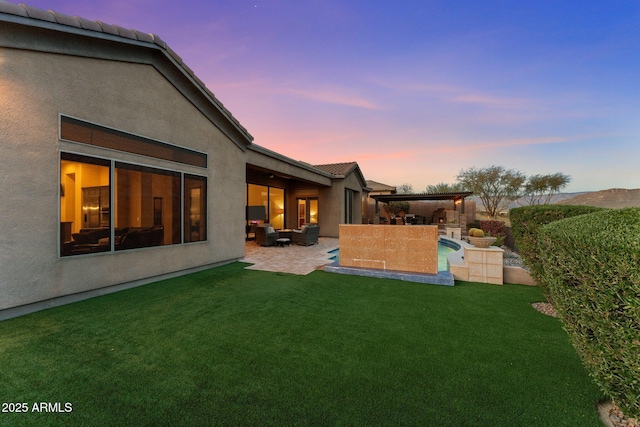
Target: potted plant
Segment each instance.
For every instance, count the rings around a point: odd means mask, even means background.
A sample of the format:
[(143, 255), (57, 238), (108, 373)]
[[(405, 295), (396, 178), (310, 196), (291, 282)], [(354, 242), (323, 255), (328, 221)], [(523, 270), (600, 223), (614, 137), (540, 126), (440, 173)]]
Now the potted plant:
[(471, 228), (469, 231), (469, 242), (475, 246), (479, 248), (487, 248), (498, 239), (492, 236), (485, 236), (484, 231), (476, 228)]

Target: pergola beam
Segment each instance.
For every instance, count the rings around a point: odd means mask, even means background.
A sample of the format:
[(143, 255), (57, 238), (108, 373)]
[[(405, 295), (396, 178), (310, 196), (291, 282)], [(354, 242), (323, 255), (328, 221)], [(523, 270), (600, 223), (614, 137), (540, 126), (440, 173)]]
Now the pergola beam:
[(423, 201), (446, 200), (463, 200), (463, 204), (465, 198), (471, 196), (474, 192), (456, 192), (452, 193), (426, 193), (404, 194), (382, 194), (370, 195), (376, 202), (380, 201), (386, 203), (393, 201)]

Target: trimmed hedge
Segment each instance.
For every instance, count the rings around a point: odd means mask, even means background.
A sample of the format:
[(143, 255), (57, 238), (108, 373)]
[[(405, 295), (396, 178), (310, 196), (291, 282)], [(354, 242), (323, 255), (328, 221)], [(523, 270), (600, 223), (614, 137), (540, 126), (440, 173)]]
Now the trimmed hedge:
[(640, 418), (640, 208), (630, 208), (595, 213), (563, 220), (542, 227), (537, 241), (538, 261), (542, 265), (541, 274), (573, 344), (593, 378), (605, 393), (630, 417)]
[(567, 218), (588, 214), (605, 210), (604, 208), (585, 206), (561, 205), (536, 205), (511, 209), (509, 213), (512, 231), (516, 246), (520, 254), (525, 265), (529, 270), (533, 279), (541, 288), (547, 299), (551, 301), (551, 298), (547, 291), (547, 288), (541, 275), (542, 271), (538, 257), (538, 252), (536, 244), (540, 227), (553, 222)]

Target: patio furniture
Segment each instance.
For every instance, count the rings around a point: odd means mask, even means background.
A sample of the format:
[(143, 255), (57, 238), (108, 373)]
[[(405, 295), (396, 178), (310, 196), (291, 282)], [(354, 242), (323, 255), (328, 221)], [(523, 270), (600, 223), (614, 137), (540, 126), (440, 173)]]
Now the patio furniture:
[(292, 235), (291, 242), (294, 243), (301, 244), (305, 246), (313, 245), (314, 244), (318, 244), (319, 229), (320, 227), (316, 224), (309, 224), (304, 226), (299, 230), (293, 230)]
[(289, 246), (291, 242), (291, 239), (289, 238), (279, 238), (277, 239), (276, 240), (276, 246), (280, 246), (282, 247)]
[(279, 237), (279, 233), (275, 230), (271, 224), (268, 223), (257, 226), (255, 229), (255, 242), (262, 246), (275, 246), (276, 242)]
[(291, 236), (293, 232), (293, 229), (279, 229), (281, 230), (277, 230), (280, 238), (287, 238), (291, 239)]

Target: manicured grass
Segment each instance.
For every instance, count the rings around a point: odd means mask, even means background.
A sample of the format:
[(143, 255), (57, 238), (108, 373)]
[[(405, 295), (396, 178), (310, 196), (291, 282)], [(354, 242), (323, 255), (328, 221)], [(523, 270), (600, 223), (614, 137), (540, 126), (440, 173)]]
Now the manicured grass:
[(0, 402), (48, 402), (72, 403), (73, 413), (0, 413), (0, 425), (172, 425), (404, 425), (441, 426), (601, 426), (594, 406), (602, 396), (585, 371), (558, 320), (537, 313), (529, 303), (543, 300), (538, 288), (512, 285), (499, 286), (460, 282), (453, 288), (317, 272), (304, 276), (244, 270), (244, 264), (234, 264), (2, 322), (0, 322)]

